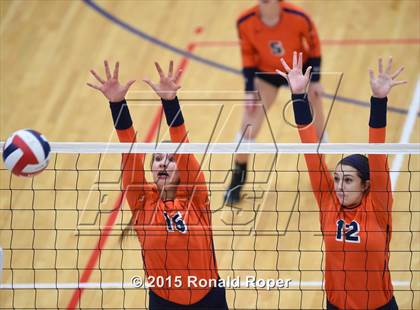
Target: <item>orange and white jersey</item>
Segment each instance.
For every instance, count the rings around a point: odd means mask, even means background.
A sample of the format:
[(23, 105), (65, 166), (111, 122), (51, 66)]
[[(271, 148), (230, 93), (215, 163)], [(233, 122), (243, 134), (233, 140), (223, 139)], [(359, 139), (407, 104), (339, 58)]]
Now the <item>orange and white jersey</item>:
[(273, 72), (277, 69), (284, 70), (280, 62), (280, 58), (284, 58), (287, 63), (292, 63), (293, 51), (303, 52), (303, 63), (310, 61), (312, 66), (320, 65), (321, 50), (320, 43), (315, 25), (307, 13), (297, 6), (283, 1), (279, 2), (280, 10), (280, 18), (277, 24), (271, 27), (264, 24), (261, 18), (259, 6), (257, 5), (247, 10), (241, 14), (237, 21), (237, 26), (240, 44), (242, 59), (242, 64), (244, 68), (256, 68), (261, 71), (266, 72)]
[[(328, 170), (323, 156), (318, 154), (305, 154), (305, 157), (314, 194), (320, 210), (320, 222), (326, 250), (325, 275), (325, 285), (328, 301), (341, 309), (375, 309), (388, 303), (393, 295), (393, 288), (388, 267), (389, 261), (389, 247), (392, 229), (391, 209), (393, 202), (387, 159), (386, 155), (378, 154), (372, 154), (368, 155), (370, 171), (370, 189), (363, 199), (360, 205), (353, 210), (345, 209), (341, 206), (335, 194), (333, 180)], [(302, 143), (314, 143), (318, 141), (315, 128), (313, 124), (298, 129)], [(369, 128), (369, 143), (383, 143), (385, 139), (385, 128)]]
[[(123, 176), (123, 189), (135, 219), (133, 223), (142, 248), (142, 254), (146, 275), (154, 279), (159, 278), (164, 279), (163, 283), (157, 283), (151, 287), (154, 293), (165, 299), (175, 303), (186, 305), (196, 303), (208, 293), (211, 287), (194, 286), (194, 279), (218, 279), (217, 269), (212, 237), (211, 218), (207, 187), (205, 183), (204, 175), (194, 155), (190, 154), (177, 154), (176, 158), (180, 181), (175, 199), (171, 201), (163, 201), (154, 183), (148, 183), (145, 178), (144, 167), (144, 154), (124, 154), (122, 162)], [(188, 142), (185, 125), (169, 128), (172, 142)], [(135, 142), (135, 133), (133, 127), (117, 131), (120, 142)]]

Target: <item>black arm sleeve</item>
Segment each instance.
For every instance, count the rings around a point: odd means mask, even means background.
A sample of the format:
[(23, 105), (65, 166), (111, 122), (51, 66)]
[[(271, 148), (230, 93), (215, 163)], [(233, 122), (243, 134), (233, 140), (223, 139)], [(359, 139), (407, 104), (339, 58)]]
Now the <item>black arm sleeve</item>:
[(110, 107), (113, 119), (114, 125), (115, 128), (119, 130), (129, 129), (132, 125), (132, 121), (126, 100), (125, 99), (119, 102), (110, 102)]
[(162, 101), (163, 108), (168, 126), (172, 127), (176, 127), (181, 125), (184, 124), (184, 121), (182, 113), (179, 102), (177, 97), (173, 98), (175, 99), (170, 100), (166, 100), (162, 99), (161, 101)]
[(312, 117), (311, 110), (308, 99), (306, 94), (292, 94), (293, 108), (295, 117), (295, 121), (297, 125), (307, 125), (311, 123), (312, 121)]
[(369, 126), (372, 128), (381, 128), (386, 127), (387, 119), (386, 115), (387, 113), (387, 97), (383, 98), (377, 98), (372, 96), (370, 100), (371, 102), (370, 115)]

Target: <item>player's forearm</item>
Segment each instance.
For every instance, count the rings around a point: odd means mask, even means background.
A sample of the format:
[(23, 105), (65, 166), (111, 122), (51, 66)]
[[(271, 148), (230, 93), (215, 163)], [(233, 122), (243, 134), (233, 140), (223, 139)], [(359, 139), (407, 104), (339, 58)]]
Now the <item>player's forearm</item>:
[[(384, 143), (386, 134), (387, 114), (387, 97), (383, 98), (377, 98), (372, 96), (371, 99), (370, 115), (369, 124), (369, 143)], [(385, 166), (386, 156), (384, 155), (380, 155), (378, 156), (368, 156), (370, 157), (374, 157), (383, 163), (379, 164), (382, 166), (381, 169), (383, 171)], [(376, 165), (376, 160), (372, 164)]]
[(168, 100), (162, 99), (161, 101), (167, 124), (169, 126), (170, 130), (171, 142), (188, 142), (187, 133), (184, 124), (184, 120), (179, 101), (176, 96), (173, 100)]
[(183, 116), (178, 99), (176, 96), (175, 98), (171, 100), (167, 100), (163, 99), (161, 100), (167, 123), (169, 127), (176, 127), (180, 126), (184, 124), (184, 120)]
[[(312, 116), (307, 94), (292, 94), (293, 106), (295, 121), (298, 127), (300, 138), (303, 143), (317, 143), (318, 139)], [(305, 154), (305, 160), (307, 165), (312, 187), (319, 206), (321, 205), (322, 197), (322, 192), (330, 192), (332, 187), (332, 182), (323, 156), (318, 154)]]
[[(391, 183), (386, 154), (369, 154), (370, 178), (372, 196), (377, 208), (381, 207), (387, 209), (392, 206), (392, 200)], [(371, 97), (371, 102), (369, 126), (369, 143), (384, 143), (386, 134), (387, 112), (387, 97), (381, 98)]]
[[(138, 191), (138, 189), (134, 187), (139, 185), (143, 186), (146, 182), (144, 172), (144, 154), (131, 154), (122, 154), (122, 162), (121, 166), (123, 170), (122, 181), (124, 190), (130, 190), (127, 194), (127, 198), (131, 207), (135, 205), (135, 199), (130, 199), (134, 195), (132, 191)], [(132, 143), (136, 142), (136, 136), (128, 107), (126, 101), (123, 100), (119, 102), (110, 102), (110, 107), (115, 128), (120, 142), (127, 142)], [(142, 191), (141, 187), (140, 191)]]
[[(170, 136), (172, 142), (188, 143), (188, 139), (187, 132), (185, 127), (183, 115), (181, 109), (178, 98), (176, 97), (172, 100), (166, 100), (162, 99), (162, 104), (167, 124), (169, 127)], [(185, 184), (185, 181), (189, 179), (187, 175), (189, 172), (187, 168), (190, 158), (194, 158), (194, 155), (184, 154), (177, 154), (177, 162), (180, 174), (181, 181)]]
[[(179, 102), (177, 97), (172, 100), (162, 100), (163, 108), (168, 126), (170, 127), (170, 131), (171, 141), (174, 142), (188, 143), (187, 131), (184, 124), (184, 120)], [(181, 183), (186, 184), (204, 183), (205, 181), (198, 162), (193, 154), (183, 154), (176, 157), (180, 175)]]
[(299, 126), (304, 126), (308, 125), (313, 122), (312, 121), (312, 116), (310, 107), (307, 94), (292, 94), (293, 107), (295, 119), (296, 124)]
[(135, 142), (136, 139), (134, 131), (132, 127), (133, 124), (126, 100), (125, 99), (119, 102), (110, 102), (110, 107), (115, 128), (120, 142)]
[(369, 126), (372, 128), (382, 128), (386, 127), (387, 119), (387, 97), (383, 98), (377, 98), (372, 96), (370, 100), (371, 101), (370, 114)]

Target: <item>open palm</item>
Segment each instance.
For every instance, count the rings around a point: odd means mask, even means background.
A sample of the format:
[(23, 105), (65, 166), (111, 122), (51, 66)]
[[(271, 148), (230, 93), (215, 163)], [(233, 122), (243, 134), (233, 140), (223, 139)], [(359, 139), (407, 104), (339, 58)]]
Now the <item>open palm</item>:
[(398, 68), (394, 74), (391, 74), (392, 61), (392, 57), (390, 57), (385, 72), (383, 70), (383, 62), (382, 58), (379, 58), (378, 63), (378, 75), (376, 78), (372, 69), (369, 69), (370, 81), (373, 96), (378, 98), (382, 98), (387, 97), (392, 87), (402, 84), (406, 83), (406, 81), (397, 81), (395, 80), (405, 67)]
[(87, 85), (102, 92), (107, 99), (111, 102), (118, 102), (123, 101), (130, 87), (136, 80), (131, 80), (124, 85), (121, 85), (119, 81), (119, 62), (115, 63), (114, 71), (112, 77), (111, 75), (108, 62), (105, 59), (104, 63), (106, 76), (107, 79), (105, 80), (98, 75), (94, 70), (90, 70), (91, 74), (96, 78), (100, 85), (95, 85), (87, 82)]
[(308, 67), (304, 75), (302, 72), (302, 53), (300, 52), (298, 57), (296, 50), (293, 54), (293, 68), (291, 69), (282, 57), (280, 61), (287, 73), (285, 73), (277, 69), (276, 72), (285, 78), (288, 82), (290, 87), (293, 94), (298, 94), (305, 93), (310, 77), (310, 71), (312, 67)]
[(147, 79), (142, 80), (147, 83), (161, 98), (167, 100), (171, 100), (175, 98), (177, 93), (177, 90), (181, 88), (181, 87), (178, 83), (182, 70), (178, 70), (174, 76), (173, 71), (173, 61), (170, 61), (168, 74), (166, 77), (163, 71), (159, 64), (155, 61), (155, 65), (160, 77), (159, 83), (154, 83)]

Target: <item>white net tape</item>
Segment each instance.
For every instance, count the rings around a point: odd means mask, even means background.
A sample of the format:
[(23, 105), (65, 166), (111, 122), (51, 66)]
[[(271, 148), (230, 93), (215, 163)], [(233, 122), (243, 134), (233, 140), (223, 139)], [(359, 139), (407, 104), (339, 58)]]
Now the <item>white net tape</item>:
[[(168, 153), (191, 154), (232, 154), (236, 153), (259, 154), (271, 154), (275, 153), (288, 154), (304, 153), (311, 154), (346, 154), (350, 153), (385, 154), (420, 154), (420, 144), (416, 143), (354, 143), (327, 143), (323, 144), (311, 143), (244, 143), (240, 144), (234, 143), (185, 143), (181, 144), (177, 143), (116, 143), (82, 142), (78, 143), (70, 142), (51, 142), (51, 149), (52, 153), (69, 153), (92, 154), (102, 153), (109, 154), (132, 153)], [(0, 142), (0, 148), (3, 148), (4, 142)]]

